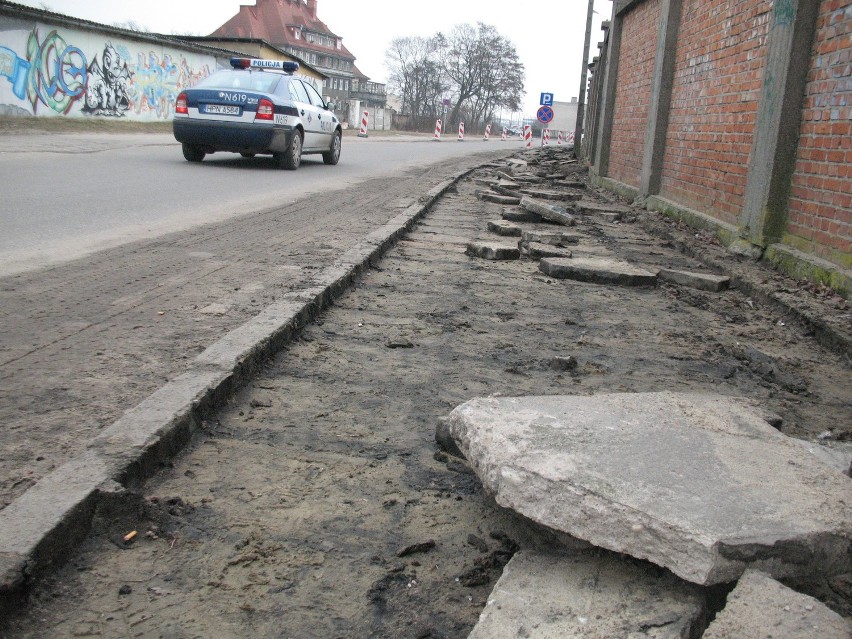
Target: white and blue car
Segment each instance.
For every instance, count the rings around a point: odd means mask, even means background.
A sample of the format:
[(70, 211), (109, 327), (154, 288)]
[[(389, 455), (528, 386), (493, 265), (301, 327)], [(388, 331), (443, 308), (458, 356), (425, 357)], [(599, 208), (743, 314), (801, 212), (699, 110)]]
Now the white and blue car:
[(193, 88), (182, 91), (176, 99), (173, 129), (175, 138), (181, 143), (184, 157), (188, 162), (201, 162), (206, 155), (221, 151), (238, 153), (246, 157), (270, 153), (279, 167), (291, 170), (298, 169), (304, 154), (321, 154), (325, 164), (336, 165), (341, 157), (342, 127), (330, 107), (311, 84), (293, 75), (299, 68), (298, 62), (234, 58), (230, 61), (234, 68), (213, 73)]

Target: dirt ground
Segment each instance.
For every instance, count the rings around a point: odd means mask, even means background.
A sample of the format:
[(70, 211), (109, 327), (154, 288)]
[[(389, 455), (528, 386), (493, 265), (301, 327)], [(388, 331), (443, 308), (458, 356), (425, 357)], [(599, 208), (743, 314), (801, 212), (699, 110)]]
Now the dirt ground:
[[(92, 535), (66, 567), (33, 592), (29, 608), (0, 628), (2, 638), (106, 637), (462, 638), (471, 630), (503, 566), (518, 547), (550, 536), (493, 505), (465, 464), (435, 446), (435, 424), (461, 402), (485, 395), (582, 394), (667, 390), (709, 392), (751, 398), (782, 420), (781, 431), (796, 437), (834, 441), (852, 439), (852, 373), (848, 360), (816, 343), (807, 329), (761, 297), (735, 290), (715, 294), (663, 283), (654, 288), (624, 288), (552, 279), (540, 273), (534, 260), (492, 262), (466, 256), (466, 242), (487, 235), (486, 221), (500, 218), (503, 207), (477, 200), (475, 178), (491, 174), (486, 167), (439, 201), (424, 221), (282, 353), (197, 435), (191, 447), (138, 494), (119, 495), (100, 512)], [(731, 272), (746, 272), (768, 292), (792, 296), (839, 325), (849, 327), (849, 304), (825, 291), (803, 285), (728, 255), (706, 236), (638, 210), (635, 222), (616, 224), (585, 216), (569, 232), (579, 237), (573, 254), (611, 254), (640, 266), (707, 270), (677, 247), (725, 261)], [(845, 616), (852, 616), (850, 579), (815, 585), (813, 591)], [(573, 356), (578, 364), (573, 370), (554, 369), (553, 358)], [(132, 530), (139, 534), (129, 543), (122, 538)], [(555, 228), (524, 223), (524, 228)]]
[(315, 276), (376, 228), (382, 226), (435, 186), (501, 153), (497, 150), (402, 171), (368, 181), (358, 188), (336, 189), (227, 221), (116, 247), (52, 267), (0, 278), (0, 440), (0, 510), (51, 471), (80, 453), (97, 434), (168, 381), (185, 372), (189, 361), (224, 334), (247, 321), (284, 294), (313, 286)]

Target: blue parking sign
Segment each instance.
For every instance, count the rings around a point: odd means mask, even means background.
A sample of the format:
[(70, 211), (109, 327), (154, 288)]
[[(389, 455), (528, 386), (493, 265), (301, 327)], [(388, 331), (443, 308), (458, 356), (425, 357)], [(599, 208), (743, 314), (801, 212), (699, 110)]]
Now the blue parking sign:
[(545, 106), (553, 106), (553, 93), (541, 93), (540, 100), (540, 105)]

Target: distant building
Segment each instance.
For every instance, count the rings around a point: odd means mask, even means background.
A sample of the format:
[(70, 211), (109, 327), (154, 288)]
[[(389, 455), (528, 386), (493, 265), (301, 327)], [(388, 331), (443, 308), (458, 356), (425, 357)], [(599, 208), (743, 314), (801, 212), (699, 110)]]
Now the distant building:
[(578, 110), (578, 101), (576, 97), (572, 97), (571, 102), (553, 102), (552, 106), (554, 114), (553, 120), (548, 124), (548, 128), (553, 131), (574, 132), (576, 125)]
[(357, 101), (358, 109), (367, 108), (371, 110), (384, 109), (387, 97), (384, 84), (373, 82), (355, 66), (355, 57), (343, 44), (342, 37), (334, 33), (317, 17), (317, 0), (258, 0), (254, 6), (242, 5), (237, 14), (207, 37), (212, 40), (219, 38), (238, 38), (261, 39), (309, 64), (327, 77), (324, 84), (323, 96), (336, 104), (335, 110), (347, 117), (351, 108)]
[(231, 51), (250, 57), (270, 60), (295, 61), (300, 62), (300, 68), (296, 75), (309, 81), (321, 92), (328, 77), (316, 68), (306, 63), (300, 58), (281, 49), (259, 38), (214, 37), (190, 36), (172, 36), (184, 41), (195, 43)]

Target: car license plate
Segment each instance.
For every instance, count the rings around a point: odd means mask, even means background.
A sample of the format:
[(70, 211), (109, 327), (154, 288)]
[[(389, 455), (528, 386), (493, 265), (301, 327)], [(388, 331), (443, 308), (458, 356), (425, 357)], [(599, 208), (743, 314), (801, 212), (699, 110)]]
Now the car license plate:
[(204, 112), (208, 114), (227, 115), (241, 115), (241, 106), (223, 105), (209, 104), (205, 106)]

